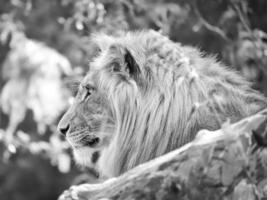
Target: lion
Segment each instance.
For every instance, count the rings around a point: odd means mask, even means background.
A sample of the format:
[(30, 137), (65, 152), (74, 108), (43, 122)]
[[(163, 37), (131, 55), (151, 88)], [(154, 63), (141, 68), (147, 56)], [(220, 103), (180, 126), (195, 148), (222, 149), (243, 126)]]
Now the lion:
[(95, 59), (90, 63), (90, 70), (81, 82), (73, 104), (59, 122), (58, 128), (72, 146), (74, 157), (77, 163), (93, 169), (103, 177), (115, 177), (138, 165), (175, 149), (193, 140), (197, 132), (202, 129), (214, 130), (219, 129), (224, 121), (228, 120), (235, 122), (260, 110), (267, 106), (267, 100), (260, 94), (251, 88), (249, 83), (236, 72), (225, 66), (213, 57), (204, 54), (194, 47), (184, 46), (171, 40), (155, 31), (141, 31), (139, 32), (128, 32), (118, 36), (110, 36), (103, 34), (99, 34), (92, 37), (92, 41), (98, 46), (99, 52)]

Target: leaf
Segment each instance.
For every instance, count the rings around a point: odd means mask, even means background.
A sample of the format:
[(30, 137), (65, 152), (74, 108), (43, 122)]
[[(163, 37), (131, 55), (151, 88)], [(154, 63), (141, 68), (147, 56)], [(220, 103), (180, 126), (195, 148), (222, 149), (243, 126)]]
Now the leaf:
[(70, 93), (64, 85), (62, 81), (62, 75), (70, 75), (72, 71), (69, 61), (62, 55), (53, 49), (39, 42), (23, 37), (18, 42), (18, 44), (11, 50), (3, 67), (3, 76), (7, 79), (7, 83), (5, 85), (1, 94), (1, 105), (3, 112), (10, 116), (10, 121), (8, 129), (14, 132), (19, 123), (23, 121), (27, 109), (33, 110), (33, 117), (37, 124), (38, 130), (40, 133), (44, 133), (47, 126), (51, 126), (62, 112), (65, 110), (68, 104), (68, 98), (70, 97)]

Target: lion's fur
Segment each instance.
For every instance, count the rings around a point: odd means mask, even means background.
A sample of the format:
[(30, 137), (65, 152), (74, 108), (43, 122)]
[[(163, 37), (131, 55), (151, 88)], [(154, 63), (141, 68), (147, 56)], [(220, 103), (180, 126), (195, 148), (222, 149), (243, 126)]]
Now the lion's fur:
[[(213, 57), (205, 56), (196, 49), (191, 47), (182, 46), (169, 40), (169, 39), (154, 31), (144, 31), (146, 32), (127, 33), (119, 37), (114, 37), (103, 35), (94, 36), (93, 41), (101, 48), (101, 53), (91, 64), (91, 69), (82, 83), (90, 82), (102, 96), (101, 101), (105, 102), (106, 113), (112, 122), (110, 126), (115, 126), (112, 132), (104, 131), (99, 131), (99, 135), (104, 132), (107, 142), (102, 147), (97, 149), (100, 153), (100, 157), (96, 167), (106, 176), (116, 176), (139, 164), (166, 153), (177, 148), (193, 139), (198, 130), (203, 129), (214, 130), (220, 128), (221, 123), (229, 118), (233, 122), (258, 111), (267, 105), (265, 98), (250, 88), (250, 84), (239, 75), (216, 61)], [(124, 60), (126, 50), (130, 53), (140, 69), (139, 73), (129, 75), (129, 70)], [(84, 113), (85, 119), (91, 116), (82, 109), (74, 111)], [(116, 65), (120, 66), (120, 71), (111, 71)], [(82, 160), (86, 153), (82, 153), (78, 160)]]

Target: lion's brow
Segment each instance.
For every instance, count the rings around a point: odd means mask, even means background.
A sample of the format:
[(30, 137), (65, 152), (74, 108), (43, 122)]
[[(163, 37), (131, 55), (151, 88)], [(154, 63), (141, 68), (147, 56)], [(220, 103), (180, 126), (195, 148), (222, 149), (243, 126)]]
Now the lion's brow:
[(81, 84), (81, 80), (79, 80), (75, 78), (71, 78), (67, 77), (69, 78), (64, 78), (64, 85), (74, 93), (78, 91), (79, 85)]

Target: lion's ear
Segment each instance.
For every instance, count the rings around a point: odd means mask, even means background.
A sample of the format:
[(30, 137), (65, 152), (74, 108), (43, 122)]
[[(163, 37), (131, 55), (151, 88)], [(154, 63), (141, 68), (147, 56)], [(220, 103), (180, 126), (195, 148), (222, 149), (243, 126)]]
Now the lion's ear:
[[(123, 71), (128, 74), (130, 75), (128, 76), (135, 78), (135, 79), (139, 76), (141, 72), (138, 64), (133, 56), (127, 48), (122, 46), (123, 45), (119, 45), (115, 44), (117, 45), (112, 45), (109, 47), (109, 51), (115, 58), (119, 58), (119, 62), (115, 63), (113, 67), (113, 70), (116, 71)], [(125, 64), (122, 67), (121, 62)]]
[(131, 76), (136, 78), (137, 77), (138, 77), (141, 72), (139, 66), (134, 58), (130, 52), (126, 49), (125, 51), (124, 60), (126, 64), (126, 69), (125, 69), (129, 74)]

